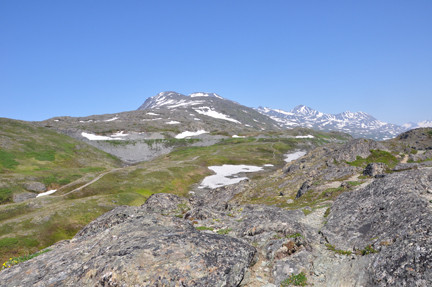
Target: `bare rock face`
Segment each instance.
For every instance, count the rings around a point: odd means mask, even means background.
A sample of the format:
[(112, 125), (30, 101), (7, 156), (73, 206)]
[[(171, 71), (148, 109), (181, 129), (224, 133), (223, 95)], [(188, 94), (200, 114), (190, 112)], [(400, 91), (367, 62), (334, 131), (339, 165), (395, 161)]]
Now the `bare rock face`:
[(209, 234), (198, 231), (187, 221), (174, 217), (147, 212), (146, 207), (122, 207), (115, 209), (101, 216), (80, 231), (73, 239), (34, 259), (15, 266), (0, 273), (1, 286), (238, 286), (243, 278), (256, 253), (255, 248), (237, 239), (217, 234)]
[(32, 191), (40, 193), (41, 192), (45, 192), (47, 190), (44, 184), (39, 182), (29, 182), (24, 185), (24, 188), (28, 190), (28, 191)]
[(376, 175), (385, 173), (387, 166), (386, 164), (378, 162), (374, 163), (372, 163), (368, 164), (363, 172), (364, 175), (370, 176), (374, 176)]
[(430, 192), (432, 192), (432, 169), (420, 169), (394, 173), (376, 181), (362, 189), (341, 194), (333, 205), (327, 223), (321, 231), (330, 244), (334, 245), (336, 249), (355, 251), (362, 253), (369, 253), (367, 262), (363, 262), (363, 267), (367, 269), (366, 286), (430, 286), (432, 279), (432, 252), (432, 216), (430, 198)]

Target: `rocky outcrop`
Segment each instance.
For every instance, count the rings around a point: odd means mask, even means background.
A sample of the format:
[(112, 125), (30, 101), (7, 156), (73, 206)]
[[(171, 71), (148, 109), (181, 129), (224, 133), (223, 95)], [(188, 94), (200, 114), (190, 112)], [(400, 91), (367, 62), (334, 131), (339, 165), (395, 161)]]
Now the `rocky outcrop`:
[(355, 191), (341, 194), (332, 206), (328, 222), (321, 231), (330, 244), (334, 245), (336, 249), (356, 251), (360, 254), (370, 253), (367, 260), (362, 265), (367, 271), (367, 277), (361, 280), (366, 282), (365, 286), (430, 286), (432, 279), (432, 270), (427, 266), (432, 266), (432, 229), (432, 217), (430, 200), (432, 191), (432, 172), (429, 168), (395, 173), (376, 180), (365, 188)]
[(368, 164), (363, 172), (364, 175), (371, 176), (376, 176), (376, 175), (385, 173), (387, 166), (386, 164), (378, 162), (376, 162)]
[(0, 286), (238, 286), (243, 278), (256, 253), (256, 249), (242, 241), (232, 237), (201, 232), (195, 229), (190, 222), (174, 217), (148, 212), (146, 207), (119, 207), (103, 215), (88, 225), (71, 240), (60, 245), (53, 250), (33, 259), (3, 271), (0, 275)]

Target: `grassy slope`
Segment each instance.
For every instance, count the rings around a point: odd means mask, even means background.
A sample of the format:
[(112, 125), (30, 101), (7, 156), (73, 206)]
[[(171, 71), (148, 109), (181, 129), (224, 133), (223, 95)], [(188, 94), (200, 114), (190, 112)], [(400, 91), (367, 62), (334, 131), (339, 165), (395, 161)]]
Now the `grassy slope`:
[[(84, 143), (42, 127), (37, 127), (25, 122), (0, 118), (0, 204), (0, 232), (0, 258), (3, 259), (10, 255), (21, 254), (25, 252), (33, 252), (60, 239), (67, 238), (74, 234), (81, 225), (74, 227), (74, 221), (79, 222), (79, 217), (84, 215), (79, 212), (70, 213), (74, 215), (63, 224), (61, 217), (52, 216), (57, 210), (61, 212), (68, 209), (54, 201), (46, 204), (46, 200), (33, 200), (43, 204), (16, 203), (11, 205), (13, 195), (25, 191), (24, 184), (31, 181), (43, 182), (49, 189), (60, 187), (85, 175), (95, 175), (104, 170), (109, 170), (120, 165), (120, 161), (110, 155)], [(39, 221), (34, 211), (49, 207), (47, 212), (51, 214)], [(100, 207), (100, 212), (108, 210), (108, 208)]]
[[(259, 139), (255, 137), (231, 139), (209, 147), (182, 147), (169, 154), (148, 162), (126, 167), (106, 175), (94, 184), (66, 196), (61, 196), (80, 184), (59, 191), (52, 196), (43, 197), (22, 203), (15, 203), (0, 207), (0, 260), (35, 252), (60, 240), (72, 238), (78, 230), (95, 218), (118, 205), (141, 205), (152, 193), (159, 192), (174, 193), (185, 196), (192, 186), (211, 173), (206, 166), (228, 164), (248, 164), (261, 166), (269, 163), (281, 168), (284, 164), (283, 154), (298, 148), (311, 148), (310, 144), (318, 145), (323, 144), (331, 138), (336, 138), (340, 136), (314, 132), (316, 139), (285, 139), (281, 133), (272, 133), (271, 138)], [(100, 151), (98, 157), (81, 159), (92, 164), (93, 168), (78, 163), (79, 154), (72, 147), (77, 141), (49, 131), (50, 143), (55, 142), (51, 138), (62, 137), (60, 147), (50, 144), (48, 149), (55, 150), (55, 161), (37, 161), (25, 150), (17, 152), (17, 148), (6, 150), (15, 156), (14, 160), (21, 164), (8, 170), (3, 167), (3, 175), (8, 176), (28, 174), (44, 179), (54, 174), (56, 178), (65, 178), (73, 174), (81, 175), (94, 170), (94, 166), (111, 168), (116, 162)], [(38, 134), (39, 140), (43, 142), (40, 134), (47, 130), (34, 130), (29, 126), (30, 134)], [(95, 151), (90, 147), (85, 146), (77, 151), (86, 150), (88, 155)], [(48, 146), (47, 142), (44, 147), (33, 147), (38, 152)], [(289, 131), (296, 136), (299, 130)], [(47, 169), (40, 170), (39, 165), (44, 165)], [(20, 133), (27, 136), (34, 140), (24, 132)], [(84, 181), (88, 181), (93, 177), (89, 177)]]

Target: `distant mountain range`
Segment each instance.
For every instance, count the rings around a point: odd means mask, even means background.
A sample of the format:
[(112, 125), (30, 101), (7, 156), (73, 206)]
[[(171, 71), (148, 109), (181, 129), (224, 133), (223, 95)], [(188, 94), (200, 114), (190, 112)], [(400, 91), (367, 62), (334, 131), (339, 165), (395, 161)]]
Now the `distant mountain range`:
[(384, 140), (393, 138), (405, 131), (419, 127), (432, 127), (432, 120), (416, 123), (408, 123), (402, 126), (383, 122), (364, 112), (345, 112), (337, 114), (326, 114), (302, 105), (297, 106), (289, 112), (279, 109), (274, 109), (266, 107), (260, 107), (256, 109), (247, 107), (213, 93), (198, 92), (186, 95), (171, 91), (167, 91), (148, 98), (136, 111), (123, 112), (115, 114), (97, 115), (77, 118), (67, 117), (57, 117), (41, 122), (46, 126), (51, 126), (58, 129), (65, 130), (70, 134), (72, 128), (80, 138), (83, 132), (109, 135), (121, 131), (127, 131), (130, 135), (122, 138), (131, 138), (131, 134), (135, 133), (134, 138), (148, 138), (148, 132), (164, 132), (169, 136), (173, 137), (182, 132), (192, 132), (203, 131), (231, 135), (246, 132), (269, 130), (277, 130), (298, 127), (305, 127), (320, 131), (337, 131), (347, 133), (357, 138), (370, 138), (376, 140)]

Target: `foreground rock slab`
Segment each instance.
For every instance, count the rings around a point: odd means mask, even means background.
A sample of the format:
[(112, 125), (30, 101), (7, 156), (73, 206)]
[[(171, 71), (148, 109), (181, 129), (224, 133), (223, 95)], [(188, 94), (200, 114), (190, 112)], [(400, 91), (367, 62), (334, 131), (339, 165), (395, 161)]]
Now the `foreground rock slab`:
[(103, 215), (84, 228), (71, 241), (64, 241), (54, 246), (53, 250), (31, 260), (2, 271), (0, 275), (0, 286), (238, 286), (242, 280), (247, 269), (252, 262), (256, 252), (255, 248), (237, 239), (226, 236), (199, 232), (188, 222), (175, 217), (165, 216), (155, 213), (148, 213), (146, 206), (141, 207), (119, 207)]

